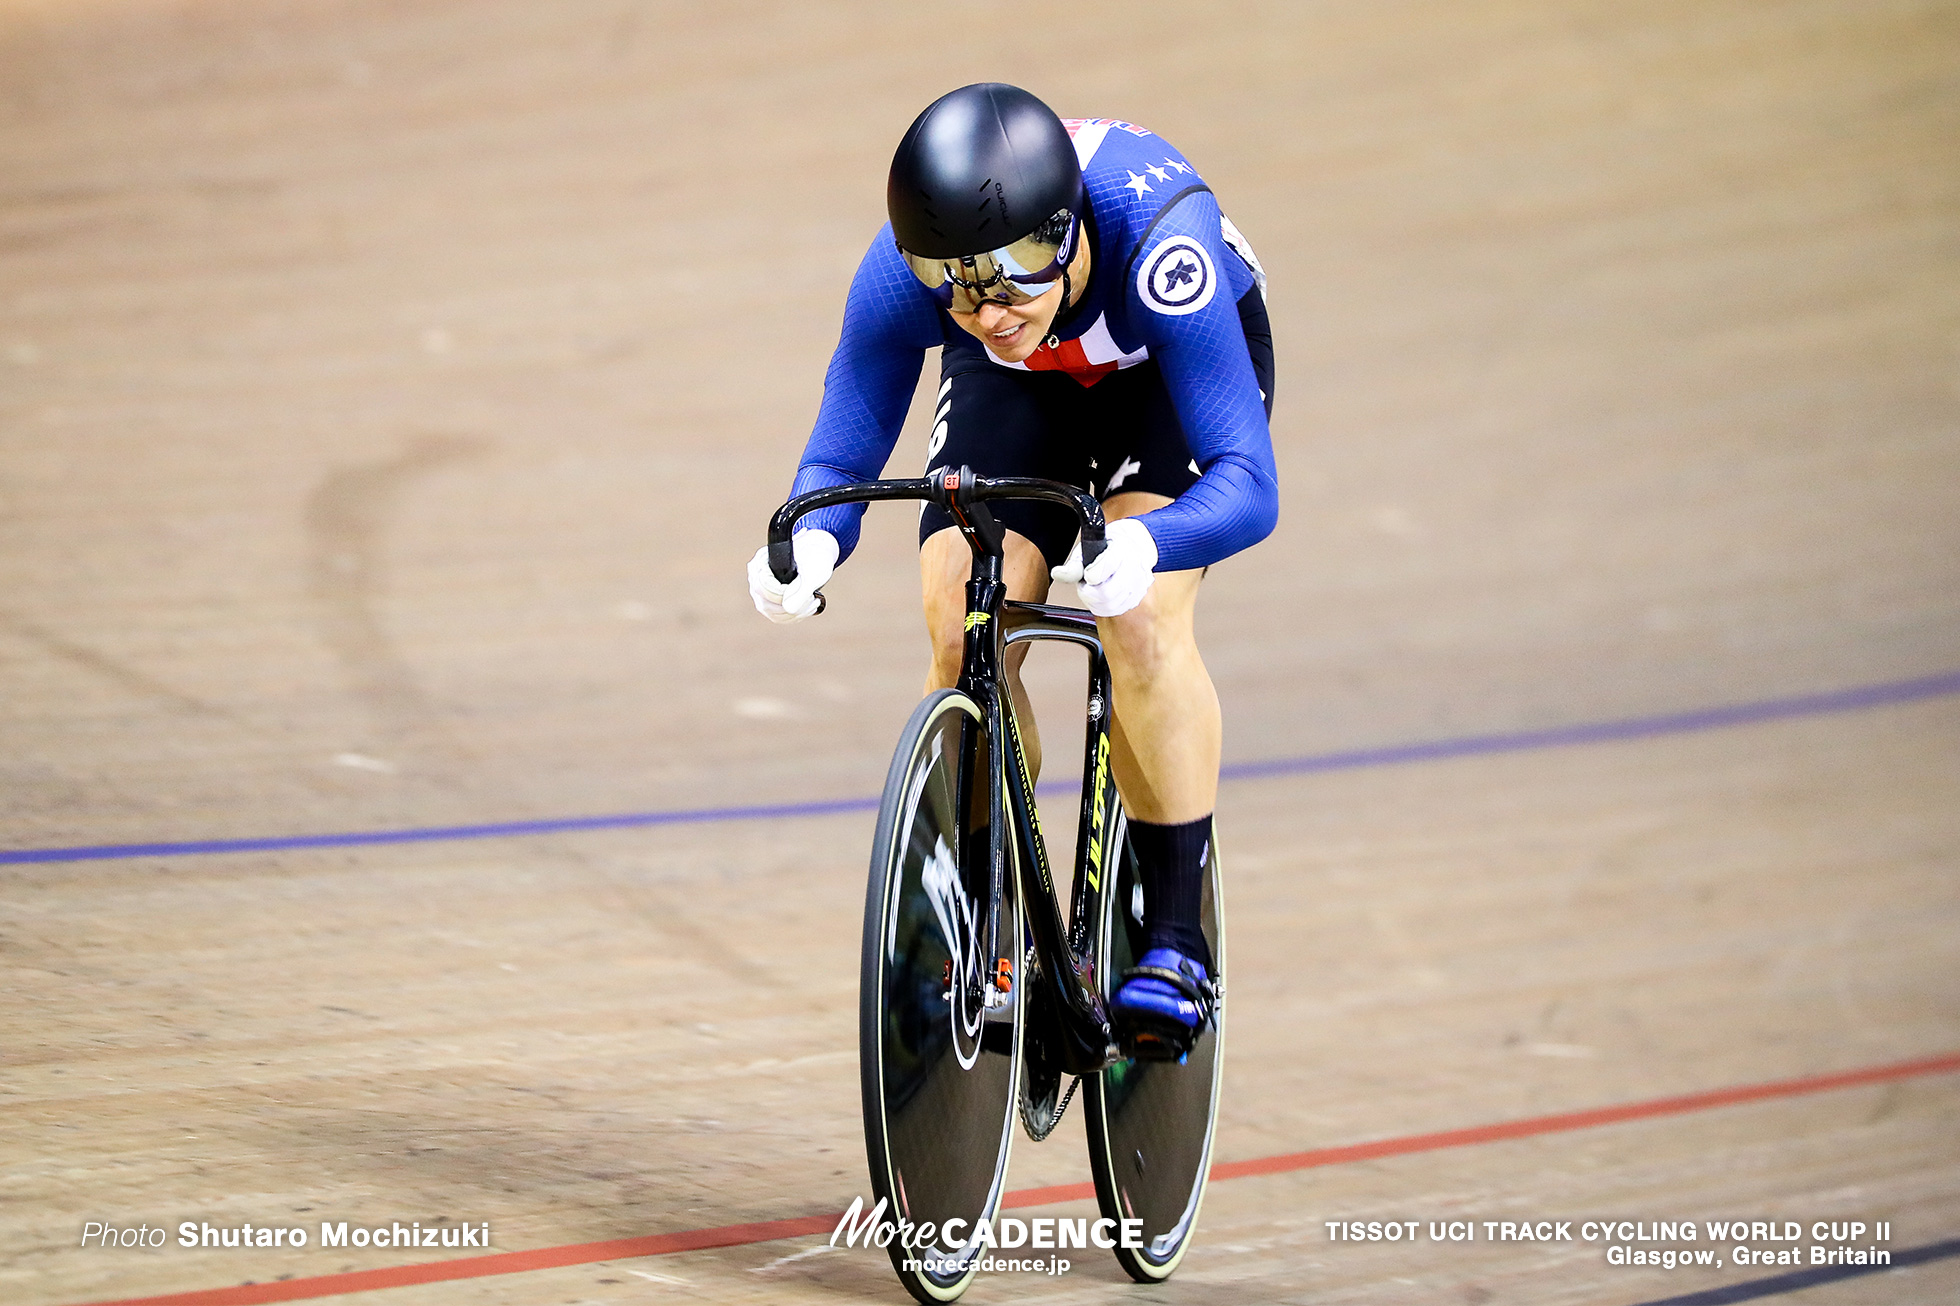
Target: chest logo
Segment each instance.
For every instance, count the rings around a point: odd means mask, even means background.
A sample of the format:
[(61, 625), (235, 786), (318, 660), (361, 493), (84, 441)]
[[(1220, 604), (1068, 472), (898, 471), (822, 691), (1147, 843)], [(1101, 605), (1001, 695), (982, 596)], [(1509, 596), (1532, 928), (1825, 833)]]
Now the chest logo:
[(1202, 244), (1189, 236), (1173, 236), (1158, 244), (1139, 263), (1136, 287), (1139, 298), (1151, 309), (1162, 314), (1176, 316), (1194, 313), (1206, 307), (1215, 293), (1217, 280), (1216, 271)]
[(1100, 313), (1091, 328), (1076, 339), (1044, 342), (1025, 362), (1009, 362), (986, 350), (985, 355), (999, 366), (1025, 371), (1057, 371), (1070, 376), (1084, 387), (1092, 386), (1109, 373), (1141, 363), (1150, 357), (1147, 347), (1126, 352), (1111, 335), (1106, 316)]

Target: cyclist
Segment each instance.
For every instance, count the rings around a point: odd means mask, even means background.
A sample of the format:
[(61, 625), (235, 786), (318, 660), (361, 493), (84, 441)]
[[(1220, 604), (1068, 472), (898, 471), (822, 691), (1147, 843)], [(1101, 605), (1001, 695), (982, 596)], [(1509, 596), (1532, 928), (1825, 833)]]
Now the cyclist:
[[(887, 184), (889, 223), (874, 239), (853, 280), (814, 430), (791, 493), (876, 478), (897, 442), (926, 348), (944, 347), (926, 467), (969, 465), (979, 474), (1037, 476), (1076, 484), (1099, 496), (1109, 522), (1107, 551), (1084, 570), (1073, 515), (1055, 506), (1014, 500), (992, 506), (1006, 530), (1004, 577), (1010, 599), (1043, 601), (1052, 579), (1072, 580), (1097, 620), (1113, 674), (1112, 760), (1144, 886), (1148, 950), (1114, 997), (1112, 1016), (1147, 1045), (1186, 1048), (1211, 1014), (1211, 958), (1198, 924), (1220, 760), (1220, 706), (1193, 636), (1195, 598), (1206, 567), (1265, 538), (1277, 520), (1277, 479), (1268, 426), (1274, 388), (1262, 267), (1189, 162), (1158, 135), (1108, 118), (1063, 120), (1028, 91), (991, 82), (957, 89), (926, 107), (899, 143)], [(924, 608), (933, 651), (926, 691), (955, 685), (961, 662), (968, 550), (945, 509), (928, 504), (919, 521)], [(758, 610), (779, 623), (815, 613), (816, 592), (855, 545), (864, 504), (810, 513), (793, 538), (798, 579), (779, 585), (759, 551), (748, 571)], [(1017, 706), (1027, 707), (1016, 655), (1007, 667)], [(1039, 741), (1028, 731), (1030, 764), (1039, 768)]]

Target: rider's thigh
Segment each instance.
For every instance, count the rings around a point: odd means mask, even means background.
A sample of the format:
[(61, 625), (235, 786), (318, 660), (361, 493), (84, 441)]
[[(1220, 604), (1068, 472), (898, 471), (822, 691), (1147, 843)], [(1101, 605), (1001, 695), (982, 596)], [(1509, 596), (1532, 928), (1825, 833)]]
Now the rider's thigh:
[[(1106, 651), (1119, 675), (1132, 671), (1147, 676), (1170, 659), (1195, 650), (1195, 602), (1205, 569), (1158, 573), (1139, 605), (1118, 617), (1097, 619)], [(1103, 502), (1105, 517), (1111, 521), (1137, 516), (1173, 501), (1164, 495), (1132, 492), (1115, 495)]]
[[(966, 587), (972, 567), (972, 553), (960, 531), (954, 527), (933, 533), (921, 546), (920, 555), (923, 604), (933, 655), (934, 683), (949, 687), (957, 677), (963, 652)], [(1051, 584), (1048, 563), (1033, 541), (1009, 529), (1004, 540), (1003, 578), (1009, 599), (1026, 602), (1044, 602)], [(1010, 666), (1017, 666), (1025, 646), (1015, 648)]]

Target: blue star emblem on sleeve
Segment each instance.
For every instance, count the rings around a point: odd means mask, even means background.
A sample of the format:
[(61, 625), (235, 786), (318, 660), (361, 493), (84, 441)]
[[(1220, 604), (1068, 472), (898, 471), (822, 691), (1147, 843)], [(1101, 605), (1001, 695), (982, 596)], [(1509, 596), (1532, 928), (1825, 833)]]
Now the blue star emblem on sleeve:
[(1165, 273), (1165, 288), (1167, 292), (1194, 280), (1197, 270), (1195, 263), (1186, 260), (1180, 262)]
[(1219, 283), (1212, 261), (1201, 242), (1190, 235), (1174, 235), (1161, 242), (1140, 258), (1136, 275), (1136, 293), (1142, 305), (1155, 313), (1173, 317), (1199, 312), (1211, 303)]

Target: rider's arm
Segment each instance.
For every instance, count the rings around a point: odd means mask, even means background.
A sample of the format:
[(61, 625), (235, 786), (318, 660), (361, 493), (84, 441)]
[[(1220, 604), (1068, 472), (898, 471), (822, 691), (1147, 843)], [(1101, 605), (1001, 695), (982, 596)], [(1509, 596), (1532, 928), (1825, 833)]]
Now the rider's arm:
[[(888, 225), (879, 231), (858, 269), (848, 297), (840, 340), (831, 360), (816, 424), (801, 459), (790, 494), (877, 478), (895, 446), (919, 376), (924, 350), (944, 342), (937, 312), (898, 254)], [(799, 529), (825, 529), (837, 538), (844, 558), (854, 549), (866, 504), (852, 504), (813, 512), (799, 522)]]
[[(1203, 191), (1184, 198), (1156, 224), (1135, 266), (1127, 270), (1131, 310), (1165, 376), (1168, 390), (1202, 477), (1171, 504), (1141, 516), (1158, 548), (1157, 571), (1187, 570), (1209, 565), (1258, 542), (1273, 531), (1278, 515), (1277, 473), (1263, 398), (1249, 356), (1236, 301), (1253, 283), (1252, 273), (1221, 237), (1219, 208), (1211, 194)], [(1194, 313), (1165, 313), (1138, 277), (1165, 241), (1187, 238), (1202, 248), (1217, 286), (1206, 305)]]

